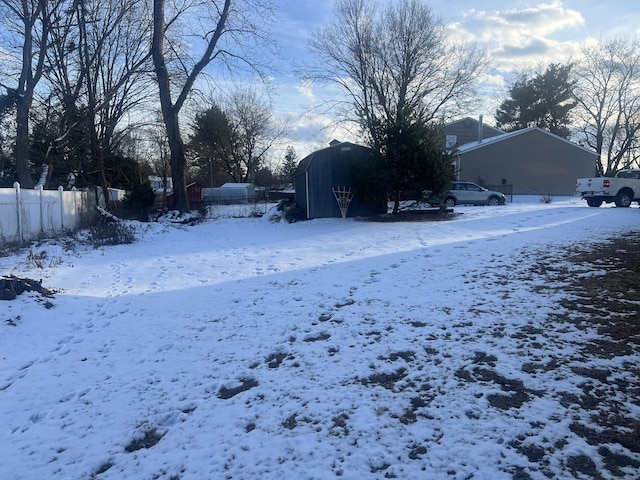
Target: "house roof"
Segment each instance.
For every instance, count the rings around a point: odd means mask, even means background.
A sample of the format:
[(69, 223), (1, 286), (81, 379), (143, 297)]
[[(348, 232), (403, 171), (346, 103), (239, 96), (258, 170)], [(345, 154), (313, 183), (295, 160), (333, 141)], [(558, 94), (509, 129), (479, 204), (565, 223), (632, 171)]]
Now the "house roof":
[[(460, 119), (456, 120), (446, 123), (445, 127), (453, 126), (459, 123), (468, 122), (472, 122), (476, 124), (480, 123), (478, 119), (475, 119), (471, 117), (467, 116)], [(489, 129), (494, 131), (499, 134), (504, 133), (504, 131), (496, 127), (490, 125), (483, 121), (483, 128)]]
[(505, 133), (478, 141), (471, 142), (461, 145), (457, 149), (457, 153), (461, 154), (492, 145), (515, 138), (519, 136), (528, 134), (535, 131), (540, 132), (548, 136), (571, 145), (576, 148), (583, 150), (595, 156), (597, 156), (596, 152), (556, 135), (543, 129), (534, 126), (523, 129)]

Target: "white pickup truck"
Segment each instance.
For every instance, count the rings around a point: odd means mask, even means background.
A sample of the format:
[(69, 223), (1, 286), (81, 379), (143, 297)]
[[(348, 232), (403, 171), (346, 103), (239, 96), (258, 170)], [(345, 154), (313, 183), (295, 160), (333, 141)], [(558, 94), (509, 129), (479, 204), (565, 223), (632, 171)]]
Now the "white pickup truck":
[(590, 207), (597, 207), (601, 206), (603, 202), (608, 203), (615, 202), (617, 207), (629, 207), (633, 201), (637, 201), (640, 205), (640, 170), (629, 169), (620, 171), (613, 177), (605, 177), (583, 178), (578, 179), (576, 183), (575, 195), (580, 196), (585, 199)]

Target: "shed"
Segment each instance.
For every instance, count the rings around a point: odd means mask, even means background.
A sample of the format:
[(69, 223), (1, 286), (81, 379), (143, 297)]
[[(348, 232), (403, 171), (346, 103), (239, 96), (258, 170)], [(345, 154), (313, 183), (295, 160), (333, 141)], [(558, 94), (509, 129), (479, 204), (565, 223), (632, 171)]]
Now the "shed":
[(256, 197), (256, 191), (255, 186), (251, 183), (238, 183), (230, 182), (224, 184), (220, 187), (203, 189), (203, 198), (209, 203), (237, 204), (253, 202)]
[[(194, 182), (187, 185), (187, 194), (189, 205), (191, 210), (199, 210), (203, 208), (204, 204), (202, 196), (203, 185), (197, 182)], [(172, 192), (167, 195), (167, 208), (172, 211), (175, 207), (175, 200), (174, 193)]]
[(595, 152), (567, 140), (538, 127), (531, 127), (462, 145), (457, 149), (456, 162), (456, 170), (459, 179), (490, 185), (512, 185), (514, 194), (537, 195), (573, 195), (576, 179), (582, 177), (592, 177), (595, 173), (595, 167), (598, 156)]
[[(295, 194), (295, 201), (300, 207), (305, 218), (342, 217), (341, 212), (333, 192), (333, 188), (352, 188), (353, 177), (355, 168), (363, 162), (371, 161), (373, 157), (373, 151), (369, 148), (348, 142), (342, 142), (332, 141), (330, 146), (312, 153), (300, 161), (294, 178)], [(352, 189), (353, 197), (347, 212), (348, 217), (377, 215), (386, 212), (387, 208), (384, 202), (376, 204), (359, 197), (357, 192)]]

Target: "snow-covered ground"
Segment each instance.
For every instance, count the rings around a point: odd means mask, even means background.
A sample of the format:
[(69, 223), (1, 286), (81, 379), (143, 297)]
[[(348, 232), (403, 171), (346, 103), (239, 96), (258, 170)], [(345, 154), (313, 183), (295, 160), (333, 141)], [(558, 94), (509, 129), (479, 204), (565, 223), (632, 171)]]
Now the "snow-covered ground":
[[(600, 469), (597, 447), (575, 433), (575, 422), (589, 425), (589, 413), (565, 400), (580, 395), (582, 378), (571, 370), (578, 349), (597, 332), (551, 321), (563, 294), (562, 285), (550, 285), (535, 266), (542, 262), (558, 266), (573, 247), (640, 229), (639, 208), (589, 208), (578, 198), (558, 198), (546, 205), (537, 197), (522, 197), (503, 207), (461, 207), (450, 221), (393, 223), (322, 219), (292, 224), (270, 222), (262, 218), (216, 218), (191, 227), (156, 223), (140, 225), (136, 244), (66, 251), (60, 242), (45, 242), (27, 251), (0, 259), (0, 273), (36, 279), (57, 292), (50, 300), (31, 292), (0, 304), (0, 479), (333, 479), (453, 479), (572, 478), (571, 458), (591, 457)], [(638, 355), (599, 360), (597, 366), (623, 378), (625, 361), (638, 365)], [(620, 397), (619, 408), (631, 417), (640, 418), (639, 402)], [(625, 457), (640, 460), (640, 456), (615, 443), (607, 448)], [(638, 468), (622, 465), (623, 477), (638, 478)], [(554, 368), (531, 368), (554, 361)]]

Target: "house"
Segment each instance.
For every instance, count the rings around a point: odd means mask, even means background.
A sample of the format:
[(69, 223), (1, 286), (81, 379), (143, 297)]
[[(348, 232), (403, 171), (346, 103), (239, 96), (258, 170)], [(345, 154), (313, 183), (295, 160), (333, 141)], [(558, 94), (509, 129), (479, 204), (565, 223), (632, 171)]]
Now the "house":
[(228, 204), (241, 204), (253, 202), (256, 198), (256, 187), (251, 183), (234, 183), (230, 182), (224, 184), (220, 187), (214, 188), (203, 188), (203, 199), (209, 204), (217, 203)]
[[(329, 147), (314, 152), (301, 160), (294, 178), (295, 194), (295, 201), (299, 206), (305, 218), (341, 217), (342, 214), (334, 193), (334, 188), (347, 189), (352, 188), (353, 175), (357, 166), (363, 162), (371, 161), (373, 153), (369, 148), (348, 142), (340, 142), (333, 140)], [(348, 208), (346, 215), (350, 217), (361, 216), (368, 216), (386, 213), (388, 207), (383, 203), (375, 204), (358, 196), (357, 192), (352, 189), (353, 198)]]
[(532, 127), (476, 140), (458, 146), (456, 153), (455, 168), (459, 179), (492, 186), (505, 185), (512, 185), (513, 194), (573, 195), (576, 178), (593, 176), (598, 155), (592, 151), (537, 127)]
[[(127, 190), (112, 188), (108, 188), (108, 202), (122, 202), (125, 198), (127, 194)], [(96, 187), (97, 193), (97, 202), (99, 206), (105, 207), (105, 201), (103, 191), (101, 186)]]
[(502, 130), (488, 125), (483, 122), (483, 118), (481, 115), (478, 120), (468, 117), (463, 118), (446, 124), (443, 128), (443, 132), (445, 136), (445, 148), (451, 150), (462, 145), (472, 142), (489, 138), (506, 133)]
[[(151, 185), (153, 191), (157, 194), (161, 194), (165, 192), (165, 182), (162, 177), (158, 176), (148, 176), (148, 179)], [(166, 193), (170, 193), (173, 187), (172, 182), (172, 178), (167, 176), (166, 181)]]

